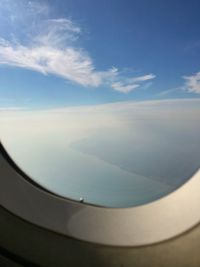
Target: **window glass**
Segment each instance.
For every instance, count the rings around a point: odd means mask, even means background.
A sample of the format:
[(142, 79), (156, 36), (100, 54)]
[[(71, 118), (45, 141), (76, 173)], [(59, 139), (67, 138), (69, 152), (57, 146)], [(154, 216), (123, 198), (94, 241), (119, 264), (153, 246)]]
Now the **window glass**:
[(200, 66), (199, 62), (200, 44), (199, 11), (200, 5), (198, 1), (151, 1), (144, 0), (78, 1), (48, 1), (2, 0), (0, 4), (0, 139), (10, 155), (19, 167), (36, 182), (54, 193), (71, 199), (108, 207), (128, 207), (151, 202), (173, 191), (183, 184), (200, 168)]

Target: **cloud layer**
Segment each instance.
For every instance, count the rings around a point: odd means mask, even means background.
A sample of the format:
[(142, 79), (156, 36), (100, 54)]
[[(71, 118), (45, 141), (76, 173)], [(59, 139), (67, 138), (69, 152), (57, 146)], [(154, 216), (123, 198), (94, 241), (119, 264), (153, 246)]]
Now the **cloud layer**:
[[(21, 15), (19, 16), (16, 10), (16, 6), (12, 7), (13, 1), (8, 0), (5, 3), (10, 15), (11, 22), (16, 24), (20, 22), (21, 27), (26, 27), (21, 38), (19, 31), (12, 33), (12, 38), (4, 38), (4, 36), (0, 36), (0, 64), (3, 65), (28, 69), (39, 72), (46, 75), (51, 74), (56, 75), (82, 86), (88, 87), (97, 87), (102, 85), (110, 87), (118, 92), (127, 93), (134, 90), (147, 81), (155, 78), (155, 75), (149, 74), (137, 77), (130, 77), (130, 75), (125, 75), (118, 69), (114, 67), (109, 68), (106, 70), (97, 70), (90, 55), (81, 47), (79, 47), (78, 40), (82, 34), (82, 29), (69, 18), (54, 18), (49, 16), (50, 8), (42, 3), (29, 1), (30, 2), (19, 1), (28, 15), (24, 17), (24, 21), (21, 21)], [(28, 28), (26, 24), (30, 24)]]
[(200, 99), (170, 100), (135, 102), (121, 102), (109, 104), (69, 107), (61, 109), (37, 110), (8, 110), (0, 111), (0, 130), (1, 140), (16, 163), (37, 182), (53, 192), (75, 199), (84, 198), (86, 202), (117, 207), (126, 207), (138, 204), (143, 204), (166, 194), (175, 189), (189, 178), (199, 169), (200, 147), (199, 137), (200, 133)]

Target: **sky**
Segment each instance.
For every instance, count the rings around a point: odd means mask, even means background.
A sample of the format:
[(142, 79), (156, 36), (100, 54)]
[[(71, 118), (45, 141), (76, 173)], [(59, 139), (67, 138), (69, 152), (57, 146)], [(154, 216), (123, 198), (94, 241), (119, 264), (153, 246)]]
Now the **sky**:
[(199, 62), (200, 44), (200, 21), (199, 12), (200, 4), (198, 0), (169, 1), (147, 0), (124, 1), (120, 0), (100, 1), (85, 0), (51, 1), (2, 0), (0, 4), (0, 108), (32, 108), (41, 109), (45, 108), (108, 103), (123, 101), (139, 101), (155, 99), (188, 98), (200, 98), (200, 66)]

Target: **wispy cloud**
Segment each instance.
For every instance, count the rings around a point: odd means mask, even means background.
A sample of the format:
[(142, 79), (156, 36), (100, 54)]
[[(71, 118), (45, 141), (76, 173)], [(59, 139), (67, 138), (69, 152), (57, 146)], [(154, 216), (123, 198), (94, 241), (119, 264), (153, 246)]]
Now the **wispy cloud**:
[(200, 94), (200, 72), (198, 72), (190, 76), (186, 76), (182, 77), (184, 78), (186, 82), (185, 83), (185, 89), (189, 92), (193, 93)]
[(37, 14), (43, 14), (47, 15), (48, 14), (50, 10), (48, 5), (41, 1), (40, 2), (36, 1), (32, 2), (34, 1), (28, 1), (27, 5), (28, 5), (30, 12)]
[(39, 27), (39, 32), (37, 32), (37, 34), (33, 39), (33, 40), (37, 45), (50, 46), (61, 48), (65, 48), (67, 46), (71, 45), (78, 39), (81, 32), (81, 28), (70, 20), (71, 19), (62, 18), (58, 18), (60, 19), (49, 19), (42, 21), (42, 22)]
[[(83, 48), (79, 46), (78, 40), (82, 35), (82, 31), (81, 27), (68, 18), (55, 18), (49, 15), (50, 13), (50, 7), (41, 1), (19, 1), (24, 11), (27, 10), (28, 18), (24, 16), (23, 24), (21, 20), (23, 16), (16, 11), (16, 4), (12, 8), (13, 0), (3, 0), (9, 10), (9, 14), (15, 18), (15, 25), (20, 21), (21, 28), (25, 27), (22, 35), (18, 32), (13, 33), (10, 39), (0, 36), (0, 64), (3, 65), (28, 69), (39, 72), (45, 75), (50, 74), (56, 75), (82, 86), (91, 87), (108, 86), (117, 91), (124, 93), (128, 93), (141, 86), (141, 84), (155, 78), (155, 74), (149, 74), (137, 77), (124, 77), (121, 71), (114, 67), (109, 68), (106, 70), (98, 70), (95, 66), (91, 56)], [(28, 23), (30, 27), (26, 27)], [(35, 19), (30, 20), (31, 17)]]
[(125, 84), (121, 82), (114, 82), (116, 83), (112, 83), (112, 85), (111, 85), (114, 90), (125, 93), (129, 93), (131, 91), (139, 87), (139, 84)]
[(154, 79), (156, 76), (153, 74), (150, 74), (146, 75), (137, 77), (129, 78), (124, 79), (124, 81), (118, 81), (111, 84), (111, 86), (113, 89), (123, 93), (129, 93), (129, 92), (134, 90), (139, 87), (140, 87), (141, 83), (144, 82)]
[(172, 93), (177, 92), (177, 93), (183, 91), (181, 92), (186, 92), (196, 94), (200, 94), (200, 72), (197, 72), (192, 75), (188, 76), (184, 76), (181, 78), (183, 78), (185, 82), (181, 85), (177, 87), (172, 88), (161, 92), (156, 95), (160, 96), (165, 96)]
[(167, 95), (168, 95), (172, 94), (176, 92), (180, 92), (184, 90), (185, 90), (184, 86), (179, 86), (177, 87), (171, 88), (167, 90), (162, 91), (157, 94), (157, 96), (164, 97)]
[(150, 80), (155, 78), (156, 76), (153, 74), (150, 74), (142, 76), (131, 78), (128, 80), (131, 82), (142, 82)]
[(62, 77), (66, 79), (77, 83), (84, 86), (99, 86), (102, 82), (103, 73), (100, 73), (95, 71), (90, 57), (82, 51), (76, 50), (72, 48), (68, 47), (62, 50), (53, 47), (47, 46), (27, 47), (20, 44), (16, 45), (12, 45), (11, 43), (1, 44), (0, 49), (0, 64), (2, 64), (29, 69), (40, 72), (44, 74), (54, 74)]

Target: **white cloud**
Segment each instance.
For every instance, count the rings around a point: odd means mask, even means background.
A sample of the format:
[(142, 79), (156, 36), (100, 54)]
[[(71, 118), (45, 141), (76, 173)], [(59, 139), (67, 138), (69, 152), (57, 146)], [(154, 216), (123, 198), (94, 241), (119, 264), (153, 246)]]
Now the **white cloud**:
[(141, 76), (137, 77), (134, 77), (129, 79), (129, 82), (142, 82), (154, 79), (156, 76), (153, 74), (150, 74)]
[(133, 90), (139, 87), (139, 84), (130, 84), (126, 85), (121, 82), (115, 82), (117, 83), (112, 83), (112, 85), (111, 85), (114, 90), (124, 93), (128, 93)]
[(73, 47), (73, 43), (81, 32), (81, 29), (70, 20), (63, 18), (57, 19), (50, 19), (42, 21), (40, 27), (38, 27), (38, 34), (29, 40), (29, 44), (24, 45), (17, 41), (10, 41), (0, 38), (0, 64), (5, 65), (19, 67), (29, 69), (40, 72), (44, 74), (53, 74), (70, 81), (75, 82), (83, 86), (91, 86), (96, 87), (100, 85), (118, 74), (118, 70), (113, 67), (106, 71), (96, 71), (92, 59), (84, 50)]
[(123, 93), (127, 93), (139, 87), (142, 83), (155, 78), (155, 74), (149, 74), (137, 77), (125, 77), (123, 72), (119, 71), (116, 67), (109, 68), (106, 70), (97, 70), (90, 55), (82, 48), (79, 45), (77, 41), (82, 34), (82, 31), (80, 27), (70, 19), (66, 18), (52, 18), (49, 16), (50, 10), (49, 6), (42, 2), (34, 1), (19, 1), (21, 7), (26, 16), (22, 17), (20, 12), (16, 12), (17, 8), (16, 2), (12, 7), (12, 0), (7, 0), (6, 2), (9, 9), (10, 15), (15, 17), (15, 24), (19, 21), (20, 27), (22, 28), (24, 37), (20, 38), (21, 33), (16, 34), (16, 32), (12, 34), (12, 38), (8, 39), (3, 36), (0, 36), (0, 65), (4, 65), (28, 69), (39, 72), (45, 75), (50, 74), (59, 76), (67, 80), (78, 84), (82, 86), (97, 87), (103, 85), (108, 86), (117, 91)]
[(44, 74), (54, 74), (62, 77), (68, 80), (75, 82), (84, 86), (93, 86), (95, 87), (100, 85), (102, 81), (102, 75), (95, 71), (91, 59), (83, 52), (69, 47), (62, 50), (57, 49), (52, 47), (41, 46), (35, 47), (27, 47), (20, 45), (11, 46), (13, 45), (9, 43), (8, 44), (0, 46), (0, 64), (5, 64), (10, 66), (14, 66), (23, 68), (30, 69), (40, 72)]
[(200, 72), (197, 72), (197, 73), (190, 76), (186, 76), (182, 77), (186, 80), (185, 87), (188, 92), (190, 92), (200, 94)]
[(136, 89), (136, 88), (140, 87), (141, 83), (147, 81), (154, 79), (156, 76), (153, 74), (149, 74), (147, 75), (141, 76), (130, 78), (126, 78), (122, 81), (115, 82), (111, 84), (111, 87), (115, 90), (124, 93), (128, 93)]

